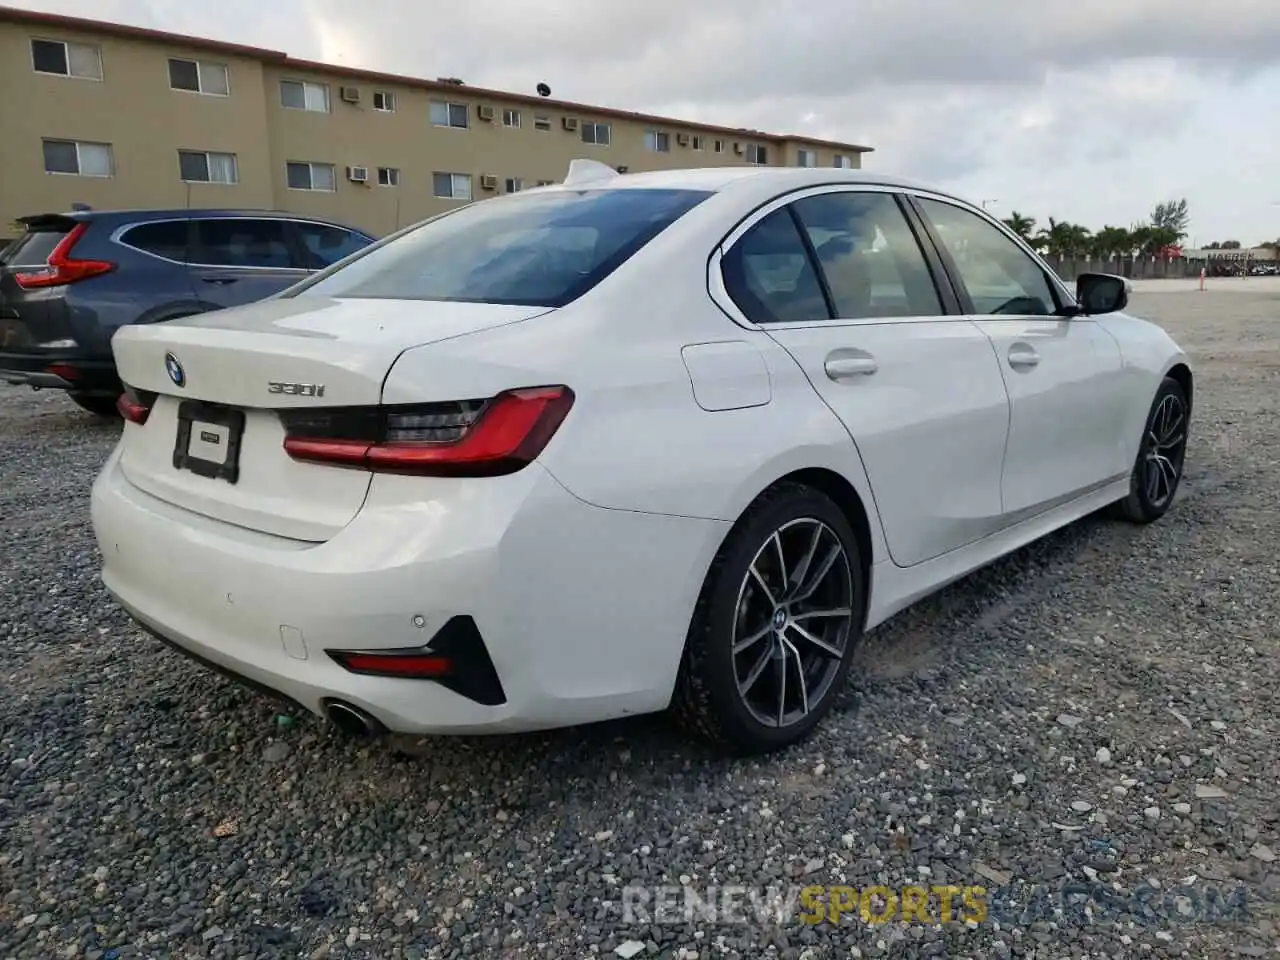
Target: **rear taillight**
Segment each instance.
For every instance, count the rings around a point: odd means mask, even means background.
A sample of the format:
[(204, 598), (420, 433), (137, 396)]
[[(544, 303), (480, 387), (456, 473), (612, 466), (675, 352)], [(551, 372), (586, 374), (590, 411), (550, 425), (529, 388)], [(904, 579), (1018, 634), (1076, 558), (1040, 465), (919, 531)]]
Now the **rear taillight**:
[(292, 411), (282, 413), (286, 431), (284, 449), (293, 459), (363, 468), (373, 471), (442, 476), (496, 476), (516, 472), (537, 457), (557, 430), (574, 403), (574, 393), (565, 385), (508, 390), (487, 401), (476, 400), (401, 407)]
[(16, 283), (25, 290), (60, 286), (108, 273), (115, 269), (116, 264), (108, 261), (71, 258), (71, 251), (89, 227), (87, 223), (78, 223), (58, 243), (47, 259), (46, 266), (26, 269), (13, 275)]
[(126, 386), (125, 391), (117, 400), (117, 410), (126, 421), (141, 425), (146, 423), (157, 394), (137, 390)]

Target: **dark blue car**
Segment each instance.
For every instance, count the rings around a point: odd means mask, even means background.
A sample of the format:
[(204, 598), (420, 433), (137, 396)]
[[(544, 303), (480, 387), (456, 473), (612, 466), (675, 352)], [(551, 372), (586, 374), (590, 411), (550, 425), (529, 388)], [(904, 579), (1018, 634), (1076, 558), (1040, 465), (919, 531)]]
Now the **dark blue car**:
[(79, 210), (21, 218), (25, 232), (0, 253), (0, 380), (42, 388), (64, 389), (80, 407), (99, 415), (112, 416), (121, 390), (110, 345), (112, 334), (124, 324), (157, 322), (261, 300), (373, 243), (372, 237), (347, 226), (281, 212), (220, 210), (117, 211)]

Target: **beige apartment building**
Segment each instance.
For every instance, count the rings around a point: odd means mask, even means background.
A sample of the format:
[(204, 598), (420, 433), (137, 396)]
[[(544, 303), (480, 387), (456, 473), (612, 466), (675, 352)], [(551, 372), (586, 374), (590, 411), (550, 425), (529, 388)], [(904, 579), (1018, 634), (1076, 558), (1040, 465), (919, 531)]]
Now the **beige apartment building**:
[(474, 88), (454, 79), (422, 80), (299, 60), (280, 52), (108, 23), (0, 7), (0, 220), (0, 237), (11, 234), (17, 216), (69, 209), (76, 201), (97, 208), (270, 208), (330, 218), (380, 235), (468, 201), (559, 180), (576, 157), (589, 157), (629, 171), (744, 164), (858, 167), (869, 147), (700, 124), (529, 95)]

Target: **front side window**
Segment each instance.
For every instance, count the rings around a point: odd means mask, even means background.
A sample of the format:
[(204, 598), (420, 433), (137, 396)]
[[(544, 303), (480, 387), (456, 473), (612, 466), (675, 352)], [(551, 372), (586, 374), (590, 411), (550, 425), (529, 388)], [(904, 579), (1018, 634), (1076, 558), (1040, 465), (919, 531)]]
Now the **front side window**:
[(750, 321), (758, 324), (826, 321), (832, 318), (819, 278), (791, 212), (785, 206), (767, 215), (749, 229), (726, 254), (721, 263), (722, 276), (729, 296)]
[(280, 220), (227, 218), (199, 220), (194, 221), (196, 243), (192, 261), (202, 265), (215, 266), (289, 269), (295, 267), (287, 239), (285, 222)]
[(323, 269), (362, 249), (370, 243), (368, 239), (345, 229), (329, 224), (296, 222), (292, 225), (300, 237), (304, 261), (302, 266), (307, 269), (316, 270)]
[(560, 307), (583, 295), (709, 194), (689, 190), (600, 189), (519, 194), (503, 201), (476, 203), (429, 221), (301, 287), (290, 294), (345, 298), (377, 298), (475, 302)]
[(814, 195), (795, 201), (792, 206), (810, 242), (829, 292), (837, 319), (940, 316), (944, 312), (924, 255), (897, 201), (891, 194), (870, 192), (837, 192)]
[(1049, 281), (1040, 265), (1002, 232), (976, 214), (949, 203), (918, 197), (919, 203), (952, 260), (972, 301), (975, 313), (981, 315), (1028, 315), (1043, 316), (1056, 314), (1057, 306)]

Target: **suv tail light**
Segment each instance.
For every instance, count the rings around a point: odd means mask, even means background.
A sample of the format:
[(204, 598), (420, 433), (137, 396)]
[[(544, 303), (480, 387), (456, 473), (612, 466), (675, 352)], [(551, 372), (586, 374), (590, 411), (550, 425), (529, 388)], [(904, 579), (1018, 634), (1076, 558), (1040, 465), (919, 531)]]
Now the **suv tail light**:
[(46, 266), (30, 268), (14, 273), (14, 281), (25, 290), (61, 286), (108, 273), (115, 269), (116, 264), (108, 261), (71, 258), (71, 251), (89, 227), (87, 223), (77, 223), (57, 244), (46, 260)]
[(284, 449), (293, 459), (386, 472), (434, 476), (495, 476), (513, 473), (535, 460), (555, 433), (574, 403), (574, 393), (564, 385), (507, 390), (490, 399), (395, 407), (315, 409), (281, 412), (286, 431)]

